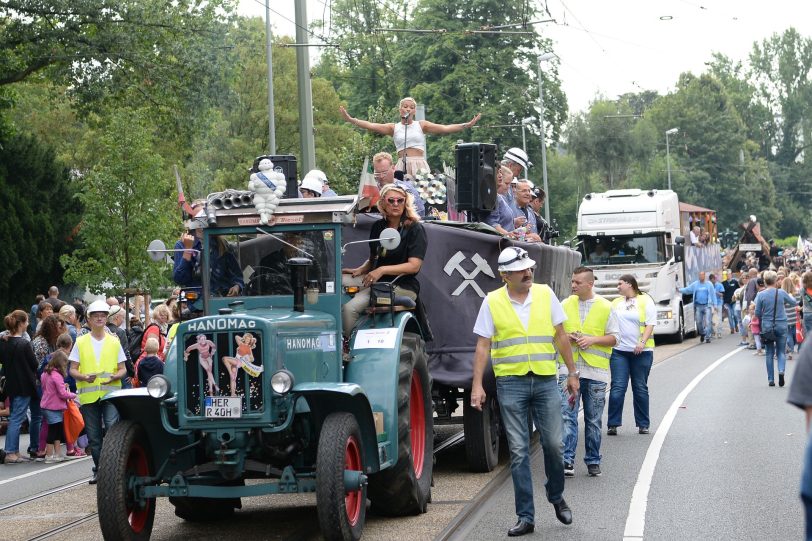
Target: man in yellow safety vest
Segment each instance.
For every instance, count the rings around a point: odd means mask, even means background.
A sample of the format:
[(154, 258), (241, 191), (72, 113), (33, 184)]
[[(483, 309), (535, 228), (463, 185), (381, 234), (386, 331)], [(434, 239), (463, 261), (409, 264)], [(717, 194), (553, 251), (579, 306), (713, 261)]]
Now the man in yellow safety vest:
[(530, 467), (528, 421), (530, 415), (540, 434), (547, 476), (546, 489), (548, 501), (553, 504), (557, 518), (564, 524), (572, 524), (572, 512), (563, 498), (564, 482), (562, 447), (562, 420), (560, 406), (560, 393), (557, 382), (556, 348), (560, 353), (569, 370), (566, 386), (570, 393), (578, 394), (579, 378), (573, 362), (570, 344), (562, 324), (566, 317), (554, 292), (546, 285), (533, 283), (534, 261), (525, 250), (517, 247), (508, 247), (499, 254), (498, 269), (506, 286), (488, 294), (481, 306), (473, 331), (478, 337), (474, 360), (471, 405), (481, 410), (487, 398), (482, 383), (489, 354), (493, 365), (502, 420), (506, 430), (510, 452), (517, 524), (508, 530), (508, 536), (520, 536), (534, 531), (533, 487)]
[(118, 413), (113, 403), (101, 402), (101, 398), (112, 391), (121, 389), (122, 379), (126, 376), (125, 353), (118, 338), (105, 330), (110, 307), (103, 299), (90, 304), (87, 311), (87, 317), (91, 332), (78, 337), (69, 357), (70, 363), (70, 373), (77, 382), (77, 393), (94, 464), (94, 474), (90, 484), (95, 484), (103, 436), (103, 429), (108, 430), (118, 419)]
[[(561, 303), (566, 317), (564, 328), (569, 337), (580, 382), (579, 393), (574, 395), (562, 391), (562, 414), (564, 425), (564, 472), (567, 477), (574, 476), (575, 455), (578, 438), (578, 403), (583, 400), (585, 454), (584, 458), (589, 476), (600, 476), (602, 416), (605, 404), (607, 386), (610, 381), (609, 365), (612, 349), (619, 338), (619, 327), (608, 300), (593, 292), (594, 275), (592, 270), (586, 267), (578, 267), (573, 272), (571, 283), (572, 295)], [(569, 371), (563, 364), (560, 368), (559, 382), (563, 385)]]

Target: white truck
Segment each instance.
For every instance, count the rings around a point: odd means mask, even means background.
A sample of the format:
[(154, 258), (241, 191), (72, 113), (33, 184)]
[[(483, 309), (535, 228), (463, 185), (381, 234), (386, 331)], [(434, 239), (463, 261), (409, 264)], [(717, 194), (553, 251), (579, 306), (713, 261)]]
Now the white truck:
[[(687, 333), (696, 331), (691, 295), (683, 295), (676, 289), (696, 280), (700, 271), (714, 272), (721, 270), (721, 259), (716, 237), (715, 211), (679, 202), (677, 194), (670, 190), (625, 189), (586, 194), (578, 210), (577, 233), (577, 249), (581, 252), (583, 263), (594, 270), (596, 279), (594, 291), (610, 300), (618, 297), (617, 280), (622, 274), (634, 275), (642, 292), (648, 293), (657, 304), (657, 324), (654, 331), (655, 335), (669, 335), (681, 343)], [(711, 243), (693, 246), (686, 242), (692, 226), (698, 226), (709, 233)]]

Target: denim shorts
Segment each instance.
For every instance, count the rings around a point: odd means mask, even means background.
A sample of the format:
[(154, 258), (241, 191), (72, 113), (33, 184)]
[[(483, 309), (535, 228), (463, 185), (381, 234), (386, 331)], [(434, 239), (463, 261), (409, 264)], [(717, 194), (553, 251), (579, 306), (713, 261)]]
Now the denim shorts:
[(49, 425), (54, 424), (63, 423), (64, 410), (56, 410), (42, 409), (42, 414), (44, 419)]

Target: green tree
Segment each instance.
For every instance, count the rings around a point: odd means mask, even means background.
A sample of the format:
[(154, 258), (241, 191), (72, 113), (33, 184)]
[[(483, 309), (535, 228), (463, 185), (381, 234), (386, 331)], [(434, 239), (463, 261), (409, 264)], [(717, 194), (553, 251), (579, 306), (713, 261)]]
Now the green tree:
[(30, 306), (37, 292), (42, 292), (50, 285), (61, 282), (61, 270), (58, 258), (72, 246), (72, 229), (78, 220), (77, 208), (73, 202), (68, 170), (56, 160), (54, 150), (31, 135), (0, 133), (0, 232), (4, 246), (0, 269), (0, 308), (4, 314), (12, 309)]
[[(680, 131), (671, 141), (672, 167), (682, 170), (675, 178), (675, 188), (685, 201), (717, 210), (720, 224), (737, 224), (750, 214), (756, 214), (766, 231), (775, 231), (779, 216), (776, 206), (775, 189), (765, 161), (758, 156), (758, 147), (747, 140), (745, 126), (719, 80), (708, 74), (697, 76), (687, 73), (680, 75), (676, 92), (658, 100), (651, 110), (650, 118), (660, 133), (677, 126)], [(695, 194), (689, 200), (685, 194)]]
[(153, 238), (171, 238), (173, 212), (174, 188), (161, 156), (155, 153), (157, 133), (148, 125), (146, 113), (138, 110), (119, 110), (110, 114), (103, 123), (87, 134), (84, 143), (89, 154), (94, 155), (95, 165), (78, 179), (78, 197), (85, 211), (79, 230), (79, 246), (72, 254), (61, 256), (66, 280), (86, 287), (95, 292), (109, 291), (132, 287), (153, 288), (167, 283), (162, 268), (149, 261), (145, 248)]

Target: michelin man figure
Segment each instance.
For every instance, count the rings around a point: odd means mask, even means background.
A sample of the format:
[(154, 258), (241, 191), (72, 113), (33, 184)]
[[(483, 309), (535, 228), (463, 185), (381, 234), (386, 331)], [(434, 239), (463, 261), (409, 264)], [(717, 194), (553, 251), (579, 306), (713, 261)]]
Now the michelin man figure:
[(249, 190), (254, 192), (253, 202), (256, 209), (260, 216), (260, 223), (264, 225), (268, 225), (270, 219), (284, 194), (286, 190), (286, 181), (284, 175), (281, 173), (273, 171), (273, 162), (267, 157), (260, 160), (257, 168), (259, 171), (251, 174), (248, 186)]

